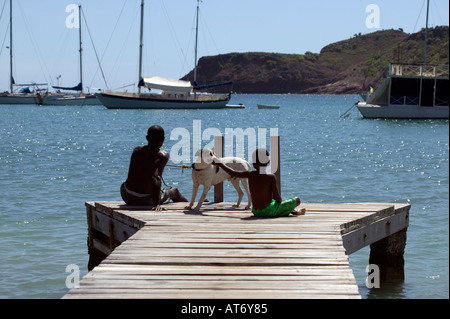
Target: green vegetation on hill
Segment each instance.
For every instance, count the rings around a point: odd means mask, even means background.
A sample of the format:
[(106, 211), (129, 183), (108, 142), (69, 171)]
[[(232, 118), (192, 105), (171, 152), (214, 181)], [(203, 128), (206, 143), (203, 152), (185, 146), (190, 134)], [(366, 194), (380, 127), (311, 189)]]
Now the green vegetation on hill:
[[(416, 64), (423, 63), (424, 30), (414, 34), (408, 34), (400, 30), (385, 30), (363, 35), (356, 35), (350, 39), (331, 44), (323, 48), (320, 53), (288, 54), (252, 52), (246, 53), (232, 53), (216, 56), (200, 58), (198, 69), (198, 82), (201, 84), (234, 81), (233, 90), (239, 93), (300, 93), (323, 94), (338, 94), (361, 93), (367, 91), (370, 86), (376, 87), (386, 75), (389, 63), (399, 63)], [(428, 30), (428, 53), (427, 64), (449, 64), (449, 26), (443, 26)], [(193, 80), (193, 72), (186, 75), (183, 79)]]

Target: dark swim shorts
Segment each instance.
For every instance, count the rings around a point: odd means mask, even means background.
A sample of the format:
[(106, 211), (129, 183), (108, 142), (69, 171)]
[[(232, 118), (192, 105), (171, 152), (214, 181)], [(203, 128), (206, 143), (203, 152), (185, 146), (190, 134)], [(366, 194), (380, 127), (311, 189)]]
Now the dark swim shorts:
[[(127, 205), (144, 206), (154, 206), (152, 198), (152, 195), (146, 194), (139, 194), (131, 191), (126, 188), (125, 183), (122, 183), (120, 190), (122, 198)], [(170, 200), (169, 189), (161, 188), (160, 195), (160, 204), (167, 204)]]

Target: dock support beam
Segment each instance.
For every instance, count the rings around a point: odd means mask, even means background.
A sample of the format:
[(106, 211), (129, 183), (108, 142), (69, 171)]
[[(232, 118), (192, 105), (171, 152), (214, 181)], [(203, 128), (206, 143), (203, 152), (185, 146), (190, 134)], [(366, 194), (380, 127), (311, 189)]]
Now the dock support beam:
[(405, 278), (404, 271), (404, 253), (406, 244), (407, 232), (406, 228), (370, 245), (370, 252), (369, 263), (377, 265), (380, 271), (380, 282), (403, 282)]
[(409, 215), (410, 205), (395, 205), (379, 211), (378, 215), (370, 218), (357, 220), (344, 224), (341, 231), (344, 246), (348, 255), (366, 246), (370, 245), (370, 251), (369, 264), (378, 266), (380, 273), (380, 282), (399, 282), (404, 281), (404, 254), (407, 236), (407, 229), (409, 225)]

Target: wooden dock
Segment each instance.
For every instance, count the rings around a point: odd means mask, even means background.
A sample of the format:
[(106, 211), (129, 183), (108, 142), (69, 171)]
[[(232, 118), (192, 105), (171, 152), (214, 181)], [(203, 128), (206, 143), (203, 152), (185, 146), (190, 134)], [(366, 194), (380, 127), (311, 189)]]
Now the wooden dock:
[(107, 255), (102, 262), (81, 279), (79, 287), (71, 289), (63, 298), (107, 298), (206, 299), (219, 298), (223, 299), (330, 298), (360, 298), (354, 275), (349, 265), (348, 255), (370, 244), (373, 251), (379, 246), (390, 246), (387, 253), (396, 256), (396, 261), (380, 268), (392, 268), (395, 263), (402, 265), (404, 248), (409, 220), (410, 205), (369, 203), (353, 204), (301, 204), (306, 210), (306, 215), (271, 219), (253, 217), (250, 211), (232, 209), (230, 203), (204, 204), (200, 214), (195, 214), (184, 210), (185, 203), (175, 203), (164, 206), (168, 209), (162, 212), (154, 212), (147, 209), (127, 206), (122, 202), (88, 202), (87, 207), (89, 234), (88, 242), (91, 268)]

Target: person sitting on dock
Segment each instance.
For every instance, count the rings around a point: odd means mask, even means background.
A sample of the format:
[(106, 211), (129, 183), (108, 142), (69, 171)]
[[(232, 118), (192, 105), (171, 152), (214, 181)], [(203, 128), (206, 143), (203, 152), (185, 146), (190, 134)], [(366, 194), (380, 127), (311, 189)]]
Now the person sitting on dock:
[(291, 214), (298, 215), (305, 215), (305, 209), (295, 210), (297, 206), (301, 203), (299, 197), (290, 198), (283, 201), (280, 195), (275, 175), (270, 173), (266, 173), (266, 168), (269, 163), (269, 152), (265, 149), (258, 149), (253, 152), (252, 157), (253, 166), (255, 170), (250, 172), (248, 171), (236, 171), (224, 165), (219, 158), (213, 156), (212, 161), (212, 165), (217, 165), (233, 177), (248, 178), (250, 191), (250, 195), (252, 200), (252, 213), (257, 217), (278, 217), (287, 216)]
[(162, 210), (161, 205), (168, 203), (170, 199), (175, 202), (187, 202), (187, 199), (181, 194), (177, 188), (173, 188), (165, 189), (161, 187), (163, 171), (169, 159), (169, 153), (160, 149), (164, 142), (165, 136), (164, 130), (161, 126), (153, 125), (148, 130), (146, 138), (149, 144), (145, 146), (137, 146), (133, 151), (131, 156), (127, 180), (121, 186), (121, 195), (126, 204), (140, 206), (153, 206), (153, 210)]

